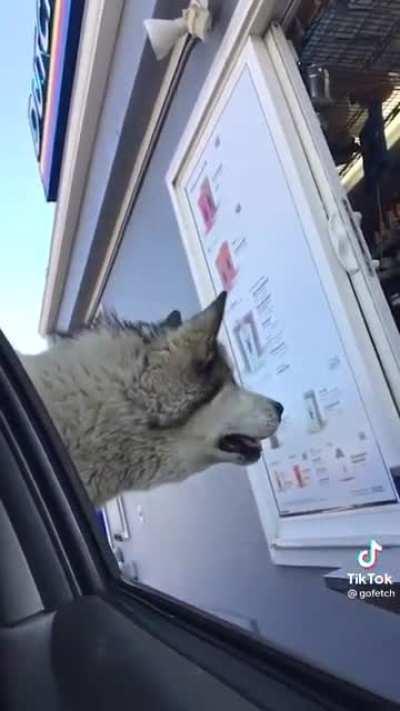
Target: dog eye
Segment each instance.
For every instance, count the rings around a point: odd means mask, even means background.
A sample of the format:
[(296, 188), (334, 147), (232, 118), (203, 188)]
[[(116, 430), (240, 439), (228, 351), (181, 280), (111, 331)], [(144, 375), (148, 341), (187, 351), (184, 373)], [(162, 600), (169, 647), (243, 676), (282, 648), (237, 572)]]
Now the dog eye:
[(196, 361), (195, 365), (197, 372), (204, 374), (209, 374), (213, 369), (216, 362), (217, 353), (211, 352), (207, 358), (200, 360)]

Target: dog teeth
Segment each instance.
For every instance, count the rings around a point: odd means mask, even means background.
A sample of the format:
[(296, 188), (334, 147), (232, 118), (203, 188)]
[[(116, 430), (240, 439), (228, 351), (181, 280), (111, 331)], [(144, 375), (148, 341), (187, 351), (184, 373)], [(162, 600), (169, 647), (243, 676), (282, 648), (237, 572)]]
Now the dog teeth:
[(251, 448), (260, 449), (261, 445), (260, 441), (254, 438), (249, 437), (245, 436), (241, 436), (241, 439), (245, 445)]
[(221, 450), (229, 453), (236, 454), (240, 459), (243, 464), (249, 464), (255, 462), (260, 458), (262, 450), (261, 440), (247, 435), (235, 434), (230, 434), (223, 437), (219, 442), (219, 446)]

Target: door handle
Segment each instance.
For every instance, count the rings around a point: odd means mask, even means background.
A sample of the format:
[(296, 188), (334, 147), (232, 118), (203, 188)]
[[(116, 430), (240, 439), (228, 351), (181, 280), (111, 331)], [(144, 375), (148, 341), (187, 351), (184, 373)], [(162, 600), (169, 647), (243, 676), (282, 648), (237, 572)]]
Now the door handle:
[(360, 266), (352, 248), (346, 228), (342, 219), (338, 213), (336, 211), (330, 215), (329, 222), (329, 233), (331, 242), (337, 258), (343, 268), (349, 275), (353, 275), (360, 271)]

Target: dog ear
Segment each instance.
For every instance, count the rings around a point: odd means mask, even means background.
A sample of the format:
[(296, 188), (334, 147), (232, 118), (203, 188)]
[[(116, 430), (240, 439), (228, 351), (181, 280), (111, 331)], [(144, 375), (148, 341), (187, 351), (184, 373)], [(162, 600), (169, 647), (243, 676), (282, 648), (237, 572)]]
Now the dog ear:
[(163, 323), (164, 326), (171, 329), (175, 329), (179, 328), (182, 324), (182, 318), (181, 314), (178, 310), (174, 310), (167, 316)]
[(203, 333), (210, 342), (215, 341), (222, 323), (227, 297), (227, 292), (223, 291), (219, 295), (211, 304), (198, 314), (191, 319), (189, 323), (195, 330)]
[(197, 343), (195, 360), (196, 366), (201, 372), (207, 372), (214, 362), (216, 355), (216, 342), (219, 330), (222, 324), (227, 296), (227, 292), (222, 292), (210, 305), (192, 319), (190, 323), (197, 336)]
[(178, 349), (184, 348), (191, 352), (194, 361), (201, 370), (206, 369), (213, 360), (216, 354), (216, 339), (223, 319), (227, 293), (223, 291), (211, 304), (202, 311), (187, 321), (183, 323), (169, 339), (170, 347)]
[(189, 341), (193, 350), (193, 356), (199, 367), (206, 368), (210, 362), (214, 359), (216, 352), (215, 345), (224, 314), (227, 294), (224, 290), (211, 304), (183, 324), (182, 328), (177, 332), (182, 334), (183, 339)]

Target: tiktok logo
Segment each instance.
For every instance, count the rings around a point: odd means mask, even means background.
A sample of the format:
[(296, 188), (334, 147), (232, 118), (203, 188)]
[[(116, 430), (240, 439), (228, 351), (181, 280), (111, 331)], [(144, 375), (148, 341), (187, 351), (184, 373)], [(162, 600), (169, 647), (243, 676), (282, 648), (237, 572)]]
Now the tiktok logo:
[(383, 546), (373, 539), (371, 539), (368, 549), (362, 550), (358, 555), (358, 562), (360, 566), (366, 569), (372, 568), (377, 562), (378, 554), (383, 550)]

